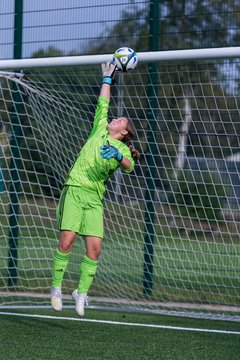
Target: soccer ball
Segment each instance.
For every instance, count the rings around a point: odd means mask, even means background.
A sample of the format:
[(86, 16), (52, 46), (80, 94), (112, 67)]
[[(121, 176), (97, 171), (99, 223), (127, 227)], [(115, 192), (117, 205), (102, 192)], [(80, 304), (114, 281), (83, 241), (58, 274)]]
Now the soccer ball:
[(113, 56), (113, 64), (116, 64), (118, 69), (124, 72), (128, 72), (134, 70), (136, 67), (138, 62), (138, 58), (134, 50), (130, 48), (126, 47), (123, 47), (116, 50)]

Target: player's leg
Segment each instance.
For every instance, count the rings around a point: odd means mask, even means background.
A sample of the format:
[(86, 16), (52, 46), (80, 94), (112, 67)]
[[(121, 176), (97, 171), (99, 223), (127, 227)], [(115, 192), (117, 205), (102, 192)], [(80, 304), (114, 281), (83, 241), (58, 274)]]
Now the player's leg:
[(100, 255), (102, 246), (102, 238), (91, 236), (86, 236), (85, 238), (86, 250), (86, 254), (84, 255), (80, 264), (80, 278), (78, 288), (73, 292), (73, 296), (75, 300), (76, 304), (75, 308), (78, 315), (83, 316), (84, 314), (84, 307), (87, 300), (87, 295), (88, 291), (91, 286), (97, 271), (97, 267), (98, 259)]
[(65, 186), (62, 191), (60, 201), (57, 210), (57, 220), (58, 226), (60, 230), (60, 237), (58, 247), (55, 254), (54, 259), (52, 282), (51, 295), (51, 301), (52, 307), (56, 310), (60, 311), (62, 308), (62, 303), (61, 288), (64, 275), (66, 269), (68, 264), (70, 253), (78, 232), (81, 223), (82, 217), (82, 213), (81, 208), (78, 201), (75, 200), (75, 187)]
[(53, 277), (52, 280), (52, 287), (56, 287), (61, 288), (64, 273), (67, 267), (71, 250), (72, 247), (77, 235), (75, 232), (70, 231), (66, 230), (62, 230), (60, 233), (60, 237), (58, 247), (55, 254), (54, 259)]
[(100, 203), (98, 198), (88, 196), (89, 205), (83, 216), (84, 221), (81, 228), (81, 232), (84, 237), (85, 241), (86, 252), (80, 264), (80, 279), (77, 291), (81, 294), (87, 294), (90, 287), (92, 283), (97, 270), (97, 262), (99, 257), (101, 253), (102, 246), (103, 230), (103, 210), (102, 203)]
[(54, 310), (61, 311), (62, 309), (62, 295), (61, 291), (62, 283), (65, 271), (67, 267), (71, 250), (72, 247), (77, 235), (75, 232), (64, 230), (60, 232), (60, 237), (58, 247), (55, 253), (54, 258), (53, 273), (52, 277), (51, 298), (51, 304)]
[[(73, 295), (76, 302), (76, 310), (79, 315), (82, 316), (84, 315), (84, 305), (87, 295), (89, 289), (94, 279), (97, 270), (98, 260), (100, 255), (102, 246), (103, 230), (103, 211), (102, 202), (96, 194), (88, 193), (87, 192), (85, 202), (85, 210), (83, 216), (83, 221), (79, 233), (83, 236), (85, 240), (86, 252), (81, 261), (80, 266), (80, 278), (78, 288), (74, 291)], [(82, 198), (85, 196), (83, 193)]]
[(102, 245), (102, 239), (98, 237), (88, 236), (85, 237), (86, 250), (86, 254), (84, 255), (80, 264), (80, 270), (81, 274), (79, 283), (78, 288), (78, 293), (82, 293), (87, 294), (90, 287), (92, 283), (97, 270), (97, 265), (99, 256), (100, 256)]

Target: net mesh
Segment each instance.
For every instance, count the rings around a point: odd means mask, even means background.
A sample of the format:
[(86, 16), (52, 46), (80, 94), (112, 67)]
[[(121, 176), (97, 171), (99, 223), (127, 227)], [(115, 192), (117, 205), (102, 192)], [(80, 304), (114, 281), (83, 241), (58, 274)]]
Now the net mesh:
[[(127, 175), (118, 170), (108, 183), (104, 201), (105, 234), (98, 272), (90, 292), (93, 301), (134, 309), (179, 310), (186, 314), (190, 311), (204, 311), (217, 314), (236, 314), (239, 310), (239, 292), (240, 246), (239, 237), (240, 215), (239, 209), (240, 191), (239, 181), (240, 159), (239, 150), (240, 144), (239, 95), (239, 61), (226, 59), (211, 62), (159, 63), (140, 65), (133, 74), (117, 74), (117, 86), (113, 86), (109, 118), (123, 115), (132, 119), (137, 127), (137, 137), (133, 144), (140, 152), (141, 158), (133, 173)], [(99, 66), (82, 66), (75, 68), (55, 68), (26, 70), (21, 74), (0, 73), (0, 114), (1, 118), (0, 199), (1, 218), (0, 297), (2, 305), (47, 304), (54, 254), (59, 236), (55, 219), (55, 211), (64, 179), (90, 133), (100, 87), (101, 75)], [(63, 282), (63, 293), (69, 296), (78, 282), (80, 261), (84, 251), (84, 241), (79, 237), (75, 244)]]

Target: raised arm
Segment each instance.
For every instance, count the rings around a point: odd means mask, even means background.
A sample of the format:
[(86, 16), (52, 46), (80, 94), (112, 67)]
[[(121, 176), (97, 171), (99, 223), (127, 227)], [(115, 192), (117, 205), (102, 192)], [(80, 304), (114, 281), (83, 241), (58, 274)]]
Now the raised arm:
[(103, 83), (101, 88), (100, 95), (100, 96), (105, 97), (109, 100), (110, 100), (110, 85), (106, 83)]
[(113, 79), (116, 69), (116, 65), (112, 64), (111, 62), (107, 62), (102, 64), (102, 74), (103, 76), (102, 81), (102, 85), (100, 93), (100, 96), (103, 96), (110, 100), (110, 87), (112, 83)]
[(90, 134), (89, 138), (94, 135), (96, 131), (107, 125), (107, 117), (110, 98), (110, 89), (113, 79), (116, 68), (116, 66), (109, 62), (102, 64), (102, 84), (99, 98), (96, 110), (94, 119), (93, 128)]

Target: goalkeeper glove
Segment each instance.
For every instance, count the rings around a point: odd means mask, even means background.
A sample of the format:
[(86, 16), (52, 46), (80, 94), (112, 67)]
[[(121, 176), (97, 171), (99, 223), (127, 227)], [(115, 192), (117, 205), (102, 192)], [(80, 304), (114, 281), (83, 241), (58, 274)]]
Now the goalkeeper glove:
[(102, 69), (102, 73), (103, 77), (102, 80), (102, 84), (106, 84), (104, 83), (111, 85), (113, 81), (114, 76), (116, 69), (116, 65), (112, 64), (109, 60), (108, 62), (104, 63), (101, 65)]
[(108, 160), (112, 158), (116, 159), (117, 161), (121, 162), (123, 155), (118, 150), (118, 149), (111, 145), (110, 144), (108, 140), (106, 144), (100, 147), (103, 150), (100, 153), (100, 154), (103, 158)]

